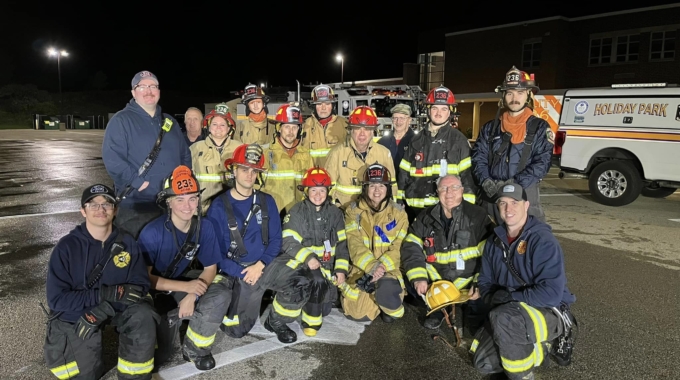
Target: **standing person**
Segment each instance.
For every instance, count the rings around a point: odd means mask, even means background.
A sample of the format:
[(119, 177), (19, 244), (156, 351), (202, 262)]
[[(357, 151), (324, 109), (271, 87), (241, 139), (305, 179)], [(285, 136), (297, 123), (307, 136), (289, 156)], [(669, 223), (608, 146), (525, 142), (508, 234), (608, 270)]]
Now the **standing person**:
[(301, 320), (304, 334), (308, 336), (315, 336), (322, 325), (322, 318), (330, 314), (333, 303), (337, 298), (338, 287), (346, 288), (345, 280), (349, 269), (349, 257), (346, 239), (344, 216), (340, 210), (329, 202), (328, 193), (331, 187), (331, 178), (325, 170), (317, 167), (307, 170), (298, 188), (305, 196), (304, 200), (295, 204), (284, 219), (282, 253), (291, 257), (287, 264), (291, 268), (305, 267), (311, 280), (310, 300), (303, 307)]
[(390, 134), (383, 136), (377, 142), (389, 149), (392, 156), (394, 168), (398, 168), (400, 163), (404, 156), (405, 150), (408, 146), (411, 140), (416, 135), (410, 127), (412, 111), (410, 106), (407, 104), (397, 104), (390, 111), (392, 115), (393, 129)]
[(491, 308), (486, 326), (477, 333), (470, 350), (473, 355), (473, 364), (481, 373), (488, 374), (504, 372), (510, 380), (534, 380), (533, 368), (547, 364), (548, 353), (560, 365), (570, 365), (573, 346), (572, 327), (576, 322), (570, 311), (570, 305), (575, 302), (575, 296), (568, 290), (565, 269), (563, 252), (549, 225), (528, 214), (530, 206), (525, 190), (518, 184), (509, 184), (502, 187), (496, 197), (501, 220), (501, 224), (495, 228), (494, 235), (485, 246), (478, 281), (479, 291), (470, 298), (482, 298)]
[(325, 167), (326, 158), (331, 148), (346, 141), (347, 137), (346, 129), (347, 125), (346, 119), (341, 116), (337, 115), (337, 98), (330, 86), (322, 84), (315, 86), (312, 91), (311, 98), (311, 102), (314, 106), (312, 116), (306, 119), (303, 128), (303, 136), (301, 145), (308, 149), (314, 161), (314, 165), (320, 167)]
[(229, 107), (224, 103), (220, 103), (203, 119), (203, 125), (208, 128), (209, 134), (204, 140), (192, 145), (190, 149), (192, 156), (193, 171), (201, 186), (201, 212), (205, 215), (214, 196), (226, 189), (227, 172), (224, 166), (225, 160), (231, 158), (235, 149), (242, 143), (232, 139), (234, 132), (235, 123), (229, 112)]
[(268, 117), (268, 110), (267, 105), (269, 101), (269, 97), (265, 95), (263, 89), (253, 84), (249, 84), (245, 87), (242, 102), (246, 108), (246, 114), (247, 118), (238, 122), (236, 129), (235, 138), (245, 144), (250, 144), (254, 143), (260, 145), (263, 149), (268, 147), (273, 140), (276, 129), (274, 124)]
[(157, 330), (157, 363), (164, 363), (174, 352), (174, 346), (182, 319), (190, 320), (181, 351), (184, 359), (193, 362), (198, 370), (208, 370), (215, 367), (215, 361), (211, 353), (216, 333), (229, 304), (231, 294), (228, 278), (217, 273), (217, 266), (222, 257), (212, 223), (201, 216), (198, 210), (200, 203), (200, 191), (198, 182), (189, 167), (179, 166), (166, 181), (165, 188), (157, 196), (159, 206), (167, 209), (167, 214), (156, 218), (144, 227), (139, 236), (139, 246), (146, 262), (156, 309), (162, 317)]
[(191, 147), (191, 145), (197, 142), (201, 141), (205, 139), (206, 135), (205, 131), (201, 124), (203, 118), (203, 114), (198, 108), (194, 107), (189, 107), (185, 113), (184, 122), (185, 126), (185, 130), (184, 134), (187, 146)]
[(347, 242), (352, 265), (347, 282), (352, 287), (357, 287), (358, 297), (350, 297), (348, 292), (343, 292), (342, 303), (344, 313), (352, 319), (361, 321), (374, 320), (379, 314), (384, 323), (391, 323), (404, 315), (404, 308), (402, 304), (405, 293), (403, 280), (400, 270), (400, 249), (408, 227), (407, 215), (401, 206), (392, 201), (392, 178), (386, 166), (376, 163), (368, 167), (363, 176), (362, 191), (358, 200), (352, 203), (345, 212)]
[(283, 104), (277, 111), (275, 119), (276, 123), (276, 129), (275, 140), (269, 149), (265, 150), (265, 156), (267, 171), (265, 183), (261, 190), (273, 196), (282, 216), (286, 214), (295, 203), (304, 199), (302, 192), (296, 191), (305, 172), (314, 166), (312, 158), (307, 149), (299, 144), (302, 132), (301, 127), (303, 121), (301, 111), (297, 105)]
[(114, 182), (117, 198), (121, 198), (115, 222), (118, 227), (126, 230), (136, 238), (144, 225), (161, 214), (155, 203), (155, 196), (160, 190), (164, 179), (179, 165), (191, 166), (191, 155), (178, 122), (168, 114), (163, 114), (158, 103), (160, 96), (159, 82), (155, 75), (148, 71), (141, 71), (132, 78), (132, 99), (125, 108), (114, 115), (107, 124), (102, 147), (102, 156), (107, 172)]
[(503, 97), (499, 102), (498, 116), (484, 125), (472, 153), (473, 170), (478, 183), (482, 188), (481, 203), (494, 218), (496, 222), (500, 221), (494, 198), (499, 189), (506, 184), (516, 183), (526, 190), (530, 206), (529, 213), (545, 223), (545, 215), (540, 203), (539, 183), (550, 170), (555, 135), (546, 121), (533, 115), (534, 96), (539, 90), (532, 75), (527, 74), (514, 66), (506, 74), (503, 84), (497, 87), (496, 92), (500, 91)]
[(302, 307), (308, 300), (310, 283), (302, 268), (293, 269), (286, 265), (288, 259), (283, 255), (279, 256), (282, 239), (281, 222), (275, 201), (271, 196), (254, 188), (258, 173), (264, 171), (264, 158), (262, 148), (256, 144), (244, 145), (237, 148), (232, 159), (226, 165), (233, 177), (233, 186), (214, 200), (207, 215), (215, 223), (220, 239), (221, 251), (227, 255), (219, 264), (220, 273), (228, 275), (233, 281), (232, 302), (220, 328), (228, 335), (235, 338), (241, 338), (251, 330), (259, 317), (262, 297), (266, 290), (274, 290), (276, 294), (269, 314), (264, 323), (265, 329), (275, 333), (281, 343), (291, 343), (297, 341), (297, 334), (286, 325), (295, 320), (300, 314)]
[(99, 379), (104, 373), (102, 332), (107, 323), (115, 326), (120, 335), (117, 367), (118, 379), (151, 379), (151, 372), (154, 367), (154, 347), (156, 339), (156, 322), (158, 318), (147, 295), (150, 285), (144, 262), (134, 238), (112, 224), (117, 211), (117, 205), (114, 191), (105, 185), (95, 184), (85, 189), (81, 198), (81, 214), (86, 220), (58, 241), (49, 259), (46, 286), (48, 304), (51, 311), (48, 320), (44, 351), (46, 365), (58, 379)]
[(427, 106), (429, 121), (420, 133), (412, 139), (400, 164), (400, 172), (397, 178), (401, 196), (397, 197), (406, 203), (410, 222), (414, 219), (423, 208), (433, 205), (439, 201), (436, 191), (436, 179), (451, 174), (460, 176), (464, 189), (463, 199), (471, 203), (475, 203), (475, 188), (471, 171), (470, 146), (466, 137), (458, 129), (451, 127), (451, 115), (455, 112), (457, 104), (453, 92), (442, 85), (431, 90), (424, 102)]

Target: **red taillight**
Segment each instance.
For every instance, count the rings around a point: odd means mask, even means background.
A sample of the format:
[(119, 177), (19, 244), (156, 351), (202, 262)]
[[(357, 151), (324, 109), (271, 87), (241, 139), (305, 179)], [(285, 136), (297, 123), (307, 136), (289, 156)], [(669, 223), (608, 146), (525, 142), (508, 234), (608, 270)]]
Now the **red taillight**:
[(562, 146), (564, 145), (566, 138), (566, 131), (557, 131), (556, 138), (555, 136), (555, 141), (553, 153), (555, 155), (561, 155), (562, 151)]

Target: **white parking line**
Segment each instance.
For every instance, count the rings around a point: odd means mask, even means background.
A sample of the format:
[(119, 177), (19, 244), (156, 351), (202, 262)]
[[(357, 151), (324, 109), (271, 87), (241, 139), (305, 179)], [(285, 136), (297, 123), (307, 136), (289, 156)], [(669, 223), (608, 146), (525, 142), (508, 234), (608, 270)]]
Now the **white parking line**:
[(669, 221), (678, 222), (680, 222), (680, 219), (669, 219)]
[(20, 218), (38, 216), (50, 215), (61, 214), (73, 213), (80, 212), (77, 210), (70, 210), (66, 211), (59, 211), (43, 213), (27, 214), (14, 215), (4, 216), (0, 217), (0, 220), (9, 219)]
[(555, 194), (540, 194), (541, 197), (548, 197), (565, 196), (569, 196), (586, 195), (590, 195), (590, 193), (557, 193)]

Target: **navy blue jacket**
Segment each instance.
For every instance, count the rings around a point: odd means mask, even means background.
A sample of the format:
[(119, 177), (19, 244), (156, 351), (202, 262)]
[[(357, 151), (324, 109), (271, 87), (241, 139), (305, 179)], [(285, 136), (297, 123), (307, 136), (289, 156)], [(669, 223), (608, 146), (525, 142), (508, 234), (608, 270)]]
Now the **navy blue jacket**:
[[(520, 283), (513, 275), (507, 265), (503, 261), (503, 250), (495, 244), (493, 236), (487, 240), (482, 257), (482, 264), (478, 280), (478, 284), (482, 298), (500, 289), (509, 291), (513, 299), (527, 304), (533, 307), (558, 307), (561, 302), (568, 304), (575, 302), (575, 296), (567, 289), (563, 252), (557, 240), (551, 232), (551, 227), (529, 215), (528, 219), (521, 234), (512, 244), (508, 244), (507, 234), (504, 223), (495, 228), (494, 232), (500, 239), (512, 257), (512, 264), (528, 286), (523, 288)], [(526, 251), (522, 255), (518, 251), (518, 247), (522, 241), (526, 242)]]
[[(408, 146), (411, 140), (415, 135), (414, 131), (410, 128), (408, 128), (407, 133), (403, 136), (398, 145), (394, 135), (393, 131), (387, 135), (382, 137), (378, 140), (378, 144), (380, 144), (384, 146), (390, 150), (394, 165), (395, 170), (398, 170), (400, 163), (404, 156), (405, 150)], [(395, 179), (398, 173), (391, 173), (393, 179)]]
[(185, 139), (186, 144), (190, 147), (192, 144), (205, 140), (208, 135), (206, 128), (202, 128), (201, 133), (193, 142), (189, 140), (187, 131), (185, 130), (183, 131), (183, 135)]
[[(537, 183), (547, 174), (550, 169), (553, 149), (553, 143), (548, 140), (548, 134), (552, 132), (549, 125), (545, 120), (540, 119), (531, 153), (522, 172), (517, 173), (517, 169), (524, 146), (524, 142), (517, 144), (510, 143), (509, 149), (496, 166), (492, 168), (489, 158), (489, 141), (493, 139), (493, 151), (497, 152), (501, 144), (501, 137), (503, 133), (499, 127), (498, 132), (491, 137), (494, 124), (494, 119), (484, 125), (472, 151), (472, 162), (473, 172), (480, 185), (487, 179), (507, 181), (512, 178), (518, 184), (524, 188)], [(531, 115), (527, 123), (536, 117)]]
[[(163, 215), (149, 222), (140, 232), (138, 240), (139, 248), (144, 258), (146, 265), (153, 267), (152, 274), (161, 276), (172, 262), (179, 250), (186, 240), (187, 234), (178, 230), (169, 219), (167, 215)], [(200, 235), (198, 241), (199, 246), (195, 258), (204, 268), (221, 262), (222, 257), (212, 222), (205, 218), (201, 218)], [(190, 264), (190, 260), (182, 259), (171, 278), (178, 278)], [(177, 238), (176, 242), (171, 229), (174, 229)]]
[[(120, 194), (125, 187), (131, 184), (133, 189), (123, 203), (155, 202), (156, 194), (161, 190), (163, 182), (177, 166), (182, 165), (192, 167), (191, 156), (186, 140), (177, 121), (169, 115), (162, 113), (159, 105), (153, 118), (132, 99), (128, 105), (112, 117), (106, 127), (102, 148), (102, 156), (107, 172), (114, 181), (116, 193)], [(160, 151), (155, 162), (143, 177), (138, 176), (138, 170), (153, 148), (166, 118), (170, 119), (173, 123), (170, 131), (165, 133), (161, 144)], [(142, 192), (136, 191), (146, 181), (150, 182)]]
[[(269, 219), (268, 230), (268, 245), (262, 245), (261, 211), (251, 218), (248, 224), (246, 232), (242, 238), (248, 254), (240, 260), (244, 263), (250, 263), (260, 260), (266, 265), (270, 264), (281, 251), (282, 241), (282, 227), (279, 212), (272, 195), (257, 191), (258, 202), (266, 199)], [(244, 275), (240, 272), (245, 268), (236, 262), (228, 258), (226, 254), (231, 244), (231, 239), (225, 207), (222, 197), (218, 196), (212, 201), (206, 216), (213, 221), (220, 243), (220, 247), (224, 258), (218, 266), (224, 272), (231, 276), (243, 279)], [(235, 200), (231, 195), (231, 191), (226, 191), (227, 196), (233, 208), (239, 231), (241, 231), (244, 222), (253, 203), (252, 196), (245, 200)]]
[[(123, 239), (124, 251), (106, 263), (100, 281), (88, 290), (86, 284), (88, 277), (96, 265), (105, 257), (109, 257), (112, 245), (120, 231), (114, 226), (111, 234), (105, 242), (94, 239), (90, 234), (83, 222), (60, 240), (54, 248), (49, 261), (46, 285), (47, 299), (49, 307), (53, 312), (63, 312), (59, 318), (64, 321), (75, 323), (82, 314), (100, 303), (99, 294), (99, 289), (101, 285), (133, 284), (142, 286), (144, 295), (149, 291), (150, 283), (146, 267), (140, 253), (136, 242), (132, 236), (126, 234)], [(125, 305), (118, 303), (110, 303), (118, 311), (124, 310)]]

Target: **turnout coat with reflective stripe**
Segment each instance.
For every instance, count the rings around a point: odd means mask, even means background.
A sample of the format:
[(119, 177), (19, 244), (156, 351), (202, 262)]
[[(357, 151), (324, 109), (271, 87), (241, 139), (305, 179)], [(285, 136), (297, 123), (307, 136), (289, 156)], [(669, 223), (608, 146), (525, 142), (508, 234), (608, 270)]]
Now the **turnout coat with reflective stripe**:
[[(470, 146), (465, 136), (457, 129), (453, 128), (447, 123), (439, 129), (435, 136), (426, 128), (413, 138), (407, 148), (399, 167), (398, 184), (399, 190), (398, 199), (403, 199), (410, 207), (423, 208), (433, 205), (439, 201), (436, 192), (436, 179), (445, 173), (459, 175), (464, 187), (464, 199), (472, 204), (476, 203), (475, 190), (471, 169)], [(446, 168), (441, 165), (442, 159), (446, 159)]]
[(201, 194), (201, 205), (204, 216), (210, 204), (211, 198), (225, 189), (223, 177), (226, 172), (224, 164), (225, 160), (232, 157), (235, 149), (242, 144), (240, 141), (230, 139), (225, 142), (221, 155), (217, 150), (216, 146), (210, 138), (206, 137), (206, 139), (195, 143), (190, 146), (192, 161), (192, 168), (201, 188), (205, 190)]
[(340, 143), (343, 143), (348, 138), (347, 127), (348, 125), (346, 119), (337, 115), (333, 115), (331, 119), (324, 128), (316, 117), (312, 115), (306, 119), (303, 125), (303, 136), (301, 144), (309, 150), (316, 166), (324, 167), (327, 156), (331, 148)]
[[(407, 278), (411, 282), (422, 280), (434, 281), (443, 279), (451, 281), (460, 289), (468, 287), (475, 280), (481, 264), (481, 258), (487, 237), (491, 234), (493, 225), (485, 210), (478, 206), (463, 201), (453, 212), (453, 220), (448, 234), (441, 220), (442, 207), (439, 203), (424, 210), (418, 215), (411, 225), (401, 248), (402, 266)], [(427, 262), (425, 240), (431, 236), (434, 240), (434, 262)], [(461, 239), (456, 239), (458, 231), (469, 231), (469, 239), (466, 244), (460, 245)], [(464, 263), (463, 269), (458, 269), (460, 260)], [(458, 220), (459, 226), (457, 230), (455, 225)]]
[(304, 193), (298, 190), (297, 187), (300, 183), (305, 172), (310, 168), (314, 166), (313, 161), (308, 151), (305, 147), (298, 145), (291, 158), (278, 139), (265, 152), (265, 158), (267, 170), (265, 176), (265, 184), (260, 190), (268, 193), (274, 197), (279, 210), (284, 210), (288, 211), (295, 203), (304, 199)]

